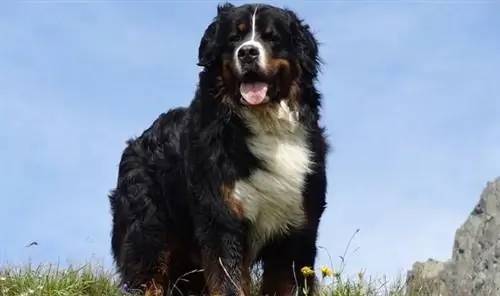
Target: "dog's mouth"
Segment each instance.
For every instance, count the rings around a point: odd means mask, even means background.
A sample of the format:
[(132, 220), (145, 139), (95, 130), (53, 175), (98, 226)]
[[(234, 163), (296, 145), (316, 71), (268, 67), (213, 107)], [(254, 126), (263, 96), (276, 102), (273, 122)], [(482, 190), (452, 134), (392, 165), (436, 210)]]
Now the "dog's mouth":
[(240, 85), (241, 102), (246, 105), (261, 105), (266, 103), (269, 101), (269, 97), (267, 93), (269, 86), (266, 82), (242, 82)]
[(240, 81), (239, 89), (241, 97), (241, 103), (248, 106), (257, 106), (267, 104), (270, 100), (270, 96), (271, 81), (265, 77), (261, 75), (254, 74), (250, 74), (244, 75)]

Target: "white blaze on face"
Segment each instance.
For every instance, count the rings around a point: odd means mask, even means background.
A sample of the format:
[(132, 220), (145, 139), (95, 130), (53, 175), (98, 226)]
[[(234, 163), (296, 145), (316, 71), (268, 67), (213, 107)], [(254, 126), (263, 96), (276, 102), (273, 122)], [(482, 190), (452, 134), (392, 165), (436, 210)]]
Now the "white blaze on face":
[(264, 71), (266, 70), (266, 58), (265, 49), (262, 43), (257, 40), (258, 34), (256, 26), (256, 22), (258, 7), (256, 7), (252, 15), (251, 22), (251, 32), (249, 37), (241, 44), (237, 48), (234, 53), (234, 58), (236, 67), (238, 71), (242, 71), (240, 62), (238, 58), (238, 53), (243, 47), (248, 46), (256, 47), (259, 53), (258, 62), (259, 67)]

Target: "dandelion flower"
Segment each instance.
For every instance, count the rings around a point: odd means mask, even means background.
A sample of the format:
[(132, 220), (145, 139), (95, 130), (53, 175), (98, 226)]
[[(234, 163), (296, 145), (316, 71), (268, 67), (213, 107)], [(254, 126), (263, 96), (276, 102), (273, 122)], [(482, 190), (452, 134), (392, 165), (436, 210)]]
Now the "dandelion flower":
[(301, 273), (306, 277), (308, 277), (314, 274), (314, 270), (311, 267), (305, 266), (301, 268)]
[(333, 270), (327, 266), (325, 265), (324, 264), (321, 268), (321, 271), (323, 278), (328, 277), (332, 277), (334, 274)]

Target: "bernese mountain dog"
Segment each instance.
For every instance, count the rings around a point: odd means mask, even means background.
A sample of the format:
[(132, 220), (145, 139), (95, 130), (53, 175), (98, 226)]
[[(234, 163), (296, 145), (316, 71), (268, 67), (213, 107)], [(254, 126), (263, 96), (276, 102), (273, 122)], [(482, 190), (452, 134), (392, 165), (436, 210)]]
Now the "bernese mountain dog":
[(217, 5), (217, 14), (204, 32), (198, 50), (199, 81), (194, 98), (188, 106), (174, 108), (162, 114), (138, 137), (129, 140), (121, 156), (116, 187), (109, 194), (112, 217), (111, 249), (120, 279), (132, 289), (140, 289), (147, 295), (165, 295), (169, 293), (249, 296), (251, 291), (251, 268), (257, 263), (261, 264), (260, 295), (292, 295), (298, 287), (300, 293), (313, 294), (317, 286), (315, 277), (306, 277), (300, 272), (303, 266), (314, 267), (317, 250), (318, 225), (326, 206), (325, 196), (327, 185), (325, 166), (329, 146), (320, 119), (321, 95), (315, 85), (322, 62), (318, 52), (318, 43), (309, 26), (291, 10), (263, 4), (247, 4), (239, 6), (227, 3)]

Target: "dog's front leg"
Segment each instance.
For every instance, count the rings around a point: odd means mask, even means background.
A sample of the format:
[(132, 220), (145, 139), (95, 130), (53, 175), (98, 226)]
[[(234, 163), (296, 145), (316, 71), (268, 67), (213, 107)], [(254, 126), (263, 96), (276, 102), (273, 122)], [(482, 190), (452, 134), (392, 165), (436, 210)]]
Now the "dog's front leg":
[(249, 296), (250, 286), (250, 272), (249, 267), (245, 264), (240, 250), (242, 249), (239, 242), (237, 242), (235, 237), (228, 233), (214, 232), (207, 232), (207, 236), (212, 236), (200, 241), (200, 244), (204, 244), (201, 249), (202, 255), (202, 264), (209, 294), (211, 295), (238, 296)]
[(250, 268), (249, 263), (246, 259), (246, 224), (241, 216), (235, 211), (234, 207), (227, 199), (225, 187), (218, 184), (210, 183), (205, 179), (193, 186), (192, 203), (191, 207), (196, 239), (200, 249), (203, 269), (208, 291), (212, 295), (249, 296), (250, 288)]

